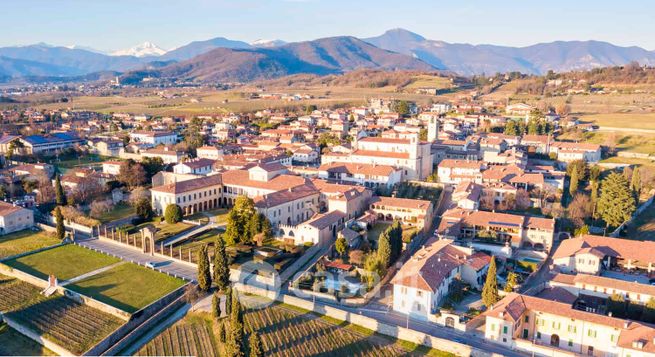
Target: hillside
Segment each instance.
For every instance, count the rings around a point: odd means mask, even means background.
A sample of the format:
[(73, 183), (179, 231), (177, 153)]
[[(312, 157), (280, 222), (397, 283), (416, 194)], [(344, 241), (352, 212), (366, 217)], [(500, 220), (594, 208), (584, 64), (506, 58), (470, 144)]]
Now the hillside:
[(219, 48), (185, 61), (167, 66), (157, 71), (149, 73), (150, 76), (162, 78), (173, 78), (203, 82), (210, 81), (232, 81), (245, 82), (254, 80), (269, 79), (301, 73), (323, 75), (341, 73), (358, 69), (407, 70), (432, 71), (433, 67), (426, 63), (412, 57), (380, 49), (353, 37), (333, 37), (323, 39), (289, 44), (273, 48), (237, 49)]

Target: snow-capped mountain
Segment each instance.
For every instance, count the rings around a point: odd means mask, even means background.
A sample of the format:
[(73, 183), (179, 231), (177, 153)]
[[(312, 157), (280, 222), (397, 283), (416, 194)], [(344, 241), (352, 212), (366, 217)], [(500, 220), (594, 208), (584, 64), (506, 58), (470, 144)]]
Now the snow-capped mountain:
[(78, 50), (83, 50), (95, 53), (102, 54), (107, 54), (107, 52), (93, 48), (88, 46), (78, 45), (72, 44), (74, 45), (63, 46), (69, 49)]
[(257, 40), (252, 42), (250, 45), (254, 47), (267, 48), (281, 46), (287, 44), (287, 42), (278, 39), (274, 40), (259, 39)]
[(133, 56), (137, 57), (156, 56), (160, 56), (168, 52), (151, 42), (145, 42), (141, 44), (128, 49), (121, 50), (115, 51), (110, 54), (113, 56)]

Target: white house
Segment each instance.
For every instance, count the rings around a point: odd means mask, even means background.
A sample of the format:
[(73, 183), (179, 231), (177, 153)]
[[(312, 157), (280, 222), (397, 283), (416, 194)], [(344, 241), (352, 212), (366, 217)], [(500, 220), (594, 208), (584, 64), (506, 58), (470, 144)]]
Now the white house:
[(178, 137), (176, 133), (169, 131), (134, 131), (129, 134), (131, 141), (139, 143), (143, 143), (148, 144), (153, 146), (164, 145), (171, 145), (177, 143)]
[(8, 234), (14, 232), (30, 228), (34, 226), (34, 219), (32, 210), (24, 208), (0, 201), (0, 235)]

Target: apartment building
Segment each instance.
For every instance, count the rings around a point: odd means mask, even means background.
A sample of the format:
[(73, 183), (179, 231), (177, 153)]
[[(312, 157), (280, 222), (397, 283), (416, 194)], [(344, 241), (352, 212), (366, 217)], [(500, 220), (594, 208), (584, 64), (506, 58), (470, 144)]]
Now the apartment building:
[(399, 220), (402, 224), (417, 227), (421, 229), (427, 229), (431, 227), (433, 216), (433, 205), (431, 201), (425, 200), (410, 199), (379, 196), (373, 196), (369, 205), (369, 210), (375, 214), (380, 221), (390, 221)]
[(178, 142), (178, 136), (176, 133), (169, 131), (132, 131), (129, 135), (132, 142), (141, 143), (147, 144), (151, 146), (166, 145), (172, 145)]

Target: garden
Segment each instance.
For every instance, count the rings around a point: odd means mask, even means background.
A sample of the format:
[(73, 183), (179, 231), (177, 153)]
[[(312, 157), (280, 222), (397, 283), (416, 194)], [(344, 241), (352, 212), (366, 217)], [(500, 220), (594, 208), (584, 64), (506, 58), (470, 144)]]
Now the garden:
[(54, 233), (42, 231), (28, 230), (21, 231), (8, 234), (0, 237), (0, 259), (31, 251), (61, 243), (61, 241), (55, 237)]
[(125, 263), (67, 286), (70, 289), (120, 309), (129, 313), (133, 313), (156, 301), (185, 284), (183, 280), (131, 263)]
[(7, 266), (27, 273), (46, 280), (50, 274), (54, 275), (61, 281), (70, 279), (109, 265), (117, 263), (121, 260), (116, 258), (75, 245), (70, 244), (8, 260), (3, 262)]

